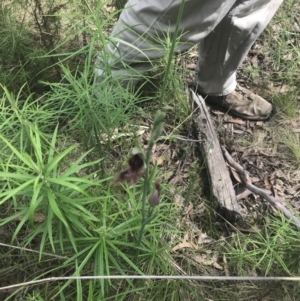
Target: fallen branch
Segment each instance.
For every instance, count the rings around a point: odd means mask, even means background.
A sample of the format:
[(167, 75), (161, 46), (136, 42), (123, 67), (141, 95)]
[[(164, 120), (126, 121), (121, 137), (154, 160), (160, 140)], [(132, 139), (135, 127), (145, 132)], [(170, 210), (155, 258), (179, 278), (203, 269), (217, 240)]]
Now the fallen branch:
[(219, 140), (209, 113), (204, 101), (200, 95), (197, 95), (190, 89), (189, 100), (194, 112), (193, 117), (193, 122), (196, 129), (196, 133), (199, 143), (199, 147), (204, 160), (210, 184), (210, 198), (214, 203), (216, 211), (227, 220), (231, 222), (235, 222), (239, 220), (242, 220), (241, 209), (237, 201), (236, 196), (229, 172), (221, 150)]
[(250, 178), (248, 174), (243, 168), (241, 165), (234, 161), (230, 154), (227, 151), (224, 146), (221, 146), (224, 156), (230, 166), (236, 170), (240, 177), (242, 182), (246, 187), (249, 190), (265, 199), (268, 202), (274, 207), (278, 209), (283, 213), (286, 218), (290, 220), (297, 226), (298, 230), (300, 230), (300, 220), (294, 216), (290, 210), (285, 207), (272, 196), (266, 193), (263, 189), (259, 188), (252, 184)]

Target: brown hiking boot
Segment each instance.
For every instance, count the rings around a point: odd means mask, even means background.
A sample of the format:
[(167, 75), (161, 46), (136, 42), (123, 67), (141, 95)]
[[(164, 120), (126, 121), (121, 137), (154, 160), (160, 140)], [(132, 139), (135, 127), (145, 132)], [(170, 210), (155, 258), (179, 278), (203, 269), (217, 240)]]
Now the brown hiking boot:
[(229, 94), (225, 96), (210, 96), (208, 95), (204, 97), (207, 104), (215, 106), (221, 108), (231, 114), (240, 118), (248, 120), (264, 120), (268, 119), (271, 113), (272, 109), (272, 105), (260, 96), (255, 94), (246, 88), (237, 85), (236, 90)]

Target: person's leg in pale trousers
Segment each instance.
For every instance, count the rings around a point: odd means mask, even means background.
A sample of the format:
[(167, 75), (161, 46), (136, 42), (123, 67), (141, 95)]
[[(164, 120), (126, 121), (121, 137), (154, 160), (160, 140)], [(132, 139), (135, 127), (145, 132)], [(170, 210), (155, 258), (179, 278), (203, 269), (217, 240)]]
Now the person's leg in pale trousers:
[[(270, 104), (261, 98), (242, 88), (236, 91), (236, 72), (252, 45), (267, 25), (279, 7), (283, 0), (185, 0), (183, 15), (179, 26), (180, 38), (175, 52), (183, 52), (199, 42), (199, 57), (196, 75), (196, 84), (198, 91), (209, 96), (213, 100), (226, 105), (236, 115), (249, 119), (264, 119), (268, 117), (272, 108)], [(125, 83), (129, 81), (135, 82), (147, 71), (151, 68), (151, 61), (166, 55), (165, 50), (159, 41), (174, 33), (181, 0), (129, 0), (110, 36), (111, 41), (107, 47), (110, 69), (111, 74)], [(96, 67), (96, 78), (105, 76), (105, 67), (100, 58)]]

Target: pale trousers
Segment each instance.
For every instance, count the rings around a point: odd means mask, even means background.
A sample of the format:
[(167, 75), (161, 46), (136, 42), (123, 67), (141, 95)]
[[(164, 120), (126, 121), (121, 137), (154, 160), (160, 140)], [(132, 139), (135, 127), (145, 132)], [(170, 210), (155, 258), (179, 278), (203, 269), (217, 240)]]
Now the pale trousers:
[[(210, 95), (226, 95), (232, 92), (236, 86), (236, 72), (253, 44), (272, 18), (283, 0), (185, 0), (183, 13), (180, 23), (178, 41), (176, 45), (176, 52), (184, 52), (196, 44), (199, 45), (199, 57), (196, 72), (196, 83), (200, 91)], [(112, 76), (121, 77), (126, 81), (130, 78), (136, 81), (151, 68), (151, 62), (162, 57), (169, 51), (168, 42), (174, 34), (179, 11), (182, 0), (129, 0), (110, 36), (110, 41), (106, 48), (106, 54), (102, 53), (96, 67), (96, 77), (104, 76), (107, 71), (105, 64), (109, 64)]]

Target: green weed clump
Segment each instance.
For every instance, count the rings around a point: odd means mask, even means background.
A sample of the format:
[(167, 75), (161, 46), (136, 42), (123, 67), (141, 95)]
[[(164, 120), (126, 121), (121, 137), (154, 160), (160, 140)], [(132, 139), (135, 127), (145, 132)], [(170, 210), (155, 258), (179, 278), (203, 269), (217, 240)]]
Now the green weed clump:
[(283, 216), (280, 218), (272, 218), (266, 223), (259, 232), (258, 229), (254, 229), (256, 233), (252, 235), (248, 235), (238, 234), (234, 236), (232, 240), (228, 240), (229, 245), (226, 245), (227, 255), (230, 261), (230, 264), (239, 275), (250, 275), (254, 274), (260, 276), (267, 276), (271, 274), (275, 276), (284, 275), (295, 276), (299, 275), (300, 268), (299, 261), (299, 255), (296, 250), (296, 246), (299, 242), (299, 233)]
[[(109, 175), (103, 177), (101, 172), (94, 167), (104, 158), (99, 158), (95, 161), (89, 161), (89, 152), (85, 152), (78, 142), (70, 145), (67, 136), (59, 134), (58, 122), (53, 129), (45, 126), (47, 120), (53, 120), (52, 126), (61, 119), (59, 114), (65, 114), (69, 110), (51, 111), (49, 103), (43, 105), (26, 100), (16, 99), (4, 88), (5, 93), (2, 102), (3, 121), (0, 128), (0, 142), (4, 155), (1, 159), (0, 171), (1, 183), (1, 200), (0, 204), (2, 211), (1, 228), (11, 232), (11, 236), (7, 242), (22, 248), (37, 250), (36, 264), (43, 266), (45, 258), (56, 258), (58, 262), (34, 276), (34, 279), (60, 273), (79, 276), (88, 275), (141, 274), (172, 274), (175, 270), (167, 263), (172, 261), (164, 238), (177, 231), (172, 225), (172, 220), (177, 213), (172, 203), (163, 202), (163, 195), (159, 196), (162, 201), (158, 211), (146, 204), (151, 192), (155, 178), (155, 170), (150, 172), (150, 157), (152, 148), (161, 131), (161, 114), (155, 119), (152, 137), (149, 142), (148, 155), (144, 158), (147, 168), (143, 186), (140, 182), (134, 187), (124, 186), (122, 190), (109, 186), (113, 178)], [(45, 290), (37, 290), (32, 294), (46, 300), (57, 297), (83, 299), (83, 292), (87, 292), (97, 300), (102, 300), (115, 294), (113, 286), (123, 285), (127, 296), (137, 293), (141, 289), (131, 279), (122, 284), (101, 280), (86, 282), (76, 281), (76, 291), (70, 292), (69, 288), (73, 286), (73, 281), (68, 281), (61, 285), (51, 285)], [(57, 99), (49, 97), (55, 108)], [(2, 268), (4, 275), (11, 270)], [(8, 121), (3, 117), (10, 111)], [(23, 263), (29, 264), (33, 257)], [(144, 289), (150, 291), (151, 285)], [(99, 133), (104, 129), (99, 126)], [(147, 211), (146, 206), (152, 209)], [(151, 211), (151, 215), (145, 213)]]

